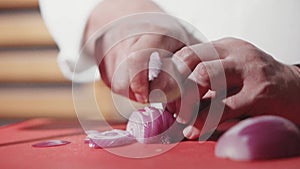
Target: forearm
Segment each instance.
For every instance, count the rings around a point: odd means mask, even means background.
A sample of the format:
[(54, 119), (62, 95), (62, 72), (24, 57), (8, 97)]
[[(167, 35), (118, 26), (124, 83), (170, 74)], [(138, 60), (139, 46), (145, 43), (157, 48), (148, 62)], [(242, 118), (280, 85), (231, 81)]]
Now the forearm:
[(106, 24), (110, 22), (123, 16), (129, 15), (131, 14), (145, 12), (163, 12), (155, 3), (149, 0), (104, 0), (104, 1), (97, 5), (91, 14), (88, 21), (85, 31), (84, 37), (84, 41), (86, 41), (93, 33)]

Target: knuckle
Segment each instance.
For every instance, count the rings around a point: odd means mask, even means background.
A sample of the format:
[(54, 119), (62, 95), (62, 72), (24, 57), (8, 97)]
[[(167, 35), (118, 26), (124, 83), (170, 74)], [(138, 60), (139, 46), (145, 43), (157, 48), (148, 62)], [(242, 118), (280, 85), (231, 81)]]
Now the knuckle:
[(175, 53), (174, 58), (176, 60), (182, 63), (190, 64), (188, 63), (192, 62), (190, 61), (195, 59), (191, 59), (194, 53), (194, 52), (191, 48), (186, 46), (187, 47), (183, 47), (182, 49)]
[(209, 77), (207, 69), (207, 66), (204, 64), (199, 64), (197, 67), (197, 71), (196, 71), (200, 78), (201, 77), (205, 79), (208, 79)]
[(254, 46), (250, 43), (244, 40), (233, 37), (226, 37), (221, 39), (217, 41), (216, 40), (216, 44), (220, 44), (219, 43), (223, 44), (227, 44), (229, 46), (239, 46), (239, 48), (244, 47), (252, 47)]
[(196, 82), (200, 84), (205, 83), (205, 84), (209, 84), (210, 80), (210, 78), (206, 67), (203, 63), (199, 63), (201, 64), (198, 64), (195, 70), (194, 69), (193, 75), (197, 81)]
[(181, 58), (185, 59), (186, 58), (190, 56), (191, 54), (192, 56), (194, 52), (193, 51), (191, 48), (186, 46), (187, 47), (183, 47), (177, 54), (178, 57)]
[(268, 96), (266, 97), (273, 95), (277, 92), (277, 85), (269, 81), (267, 81), (261, 84), (261, 88), (260, 91), (261, 95)]
[(257, 80), (261, 81), (262, 82), (266, 82), (270, 80), (269, 78), (271, 77), (269, 76), (274, 74), (273, 70), (274, 71), (271, 65), (267, 64), (259, 64), (261, 65), (257, 65), (255, 71), (256, 76)]
[(237, 111), (240, 107), (238, 102), (237, 97), (230, 97), (226, 99), (226, 105), (230, 110), (231, 111)]

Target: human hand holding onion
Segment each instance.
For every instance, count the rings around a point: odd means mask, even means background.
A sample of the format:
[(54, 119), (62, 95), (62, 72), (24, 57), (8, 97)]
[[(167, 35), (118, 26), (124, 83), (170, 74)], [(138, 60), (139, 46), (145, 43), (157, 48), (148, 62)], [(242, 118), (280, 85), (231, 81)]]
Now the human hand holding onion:
[[(298, 67), (283, 64), (273, 59), (272, 57), (251, 44), (242, 40), (231, 38), (227, 38), (212, 42), (211, 44), (200, 44), (185, 48), (175, 54), (177, 57), (185, 66), (178, 66), (180, 74), (185, 74), (187, 68), (193, 70), (188, 79), (193, 81), (199, 85), (200, 96), (204, 96), (207, 91), (211, 88), (211, 82), (214, 82), (217, 88), (215, 99), (221, 106), (226, 106), (220, 122), (246, 115), (252, 116), (261, 115), (278, 115), (286, 118), (300, 126), (300, 118), (299, 114), (300, 110), (298, 103), (300, 99), (300, 73)], [(198, 114), (196, 121), (184, 131), (186, 137), (192, 139), (199, 137), (201, 129), (204, 124), (208, 109)], [(186, 111), (178, 114), (180, 122), (189, 123), (194, 116), (192, 111)], [(209, 56), (216, 54), (209, 51), (212, 45), (221, 59), (213, 59)], [(226, 80), (226, 86), (219, 85), (219, 79), (224, 72)], [(227, 95), (225, 99), (217, 99), (218, 93), (222, 93), (223, 90), (228, 90)]]
[[(149, 99), (149, 95), (151, 87), (149, 91), (148, 67), (150, 57), (153, 52), (157, 52), (162, 59), (166, 60), (172, 56), (172, 54), (183, 47), (184, 43), (177, 39), (187, 39), (184, 41), (188, 41), (188, 33), (176, 22), (166, 24), (170, 27), (164, 27), (167, 25), (159, 25), (154, 22), (150, 23), (146, 22), (135, 23), (139, 21), (135, 21), (134, 23), (126, 25), (119, 25), (118, 32), (110, 31), (103, 35), (96, 43), (95, 55), (101, 61), (99, 65), (99, 69), (101, 73), (102, 80), (111, 88), (113, 92), (120, 94), (133, 100), (142, 103), (148, 103)], [(161, 82), (159, 88), (163, 90), (167, 88)], [(132, 34), (125, 30), (138, 29)], [(109, 41), (114, 41), (114, 39), (122, 39), (114, 44)], [(107, 54), (104, 50), (109, 48)], [(110, 49), (108, 44), (113, 44)], [(155, 78), (151, 83), (156, 83)], [(164, 78), (160, 78), (161, 80), (165, 80)], [(163, 65), (168, 65), (164, 63)]]
[[(177, 69), (183, 78), (187, 78), (184, 84), (182, 97), (167, 106), (168, 110), (177, 114), (177, 121), (188, 126), (183, 131), (184, 136), (189, 139), (195, 139), (206, 133), (201, 131), (204, 127), (205, 123), (211, 123), (207, 118), (209, 113), (215, 114), (208, 109), (193, 109), (197, 104), (205, 99), (210, 99), (216, 103), (214, 106), (224, 107), (224, 111), (220, 119), (220, 123), (228, 120), (245, 116), (258, 116), (241, 122), (228, 130), (218, 141), (215, 151), (216, 156), (223, 158), (229, 158), (235, 160), (258, 160), (287, 157), (300, 155), (300, 132), (297, 126), (300, 126), (300, 108), (298, 104), (300, 97), (300, 69), (295, 66), (282, 64), (274, 59), (272, 57), (251, 44), (242, 40), (231, 38), (227, 38), (210, 43), (212, 44), (205, 43), (183, 48), (174, 55), (174, 61)], [(195, 88), (188, 86), (193, 82), (197, 84), (198, 92), (198, 99)], [(228, 94), (224, 97), (219, 97), (225, 90)], [(212, 125), (210, 129), (213, 130), (217, 127)], [(220, 80), (226, 80), (225, 86)], [(221, 78), (225, 74), (225, 79)]]
[(142, 103), (147, 103), (149, 94), (148, 67), (149, 60), (151, 53), (156, 52), (163, 58), (169, 57), (184, 46), (199, 43), (182, 25), (178, 20), (171, 16), (166, 14), (161, 8), (152, 1), (144, 0), (132, 0), (128, 1), (116, 0), (105, 0), (95, 7), (89, 18), (86, 28), (84, 38), (86, 42), (89, 39), (94, 39), (90, 46), (87, 47), (87, 51), (97, 58), (102, 80), (116, 93), (124, 96), (132, 100)]
[[(89, 53), (97, 59), (102, 80), (111, 88), (114, 93), (120, 94), (128, 98), (142, 103), (163, 101), (158, 99), (162, 99), (154, 96), (149, 98), (153, 90), (158, 89), (167, 93), (169, 97), (169, 93), (173, 93), (164, 82), (169, 82), (176, 83), (175, 81), (180, 79), (172, 79), (165, 73), (176, 69), (170, 60), (171, 56), (185, 45), (191, 45), (199, 42), (190, 35), (175, 18), (165, 14), (158, 6), (154, 5), (152, 1), (142, 0), (134, 0), (128, 1), (116, 0), (114, 1), (104, 1), (97, 6), (91, 15), (85, 31), (85, 40), (92, 38), (89, 42), (92, 42), (86, 47), (85, 52)], [(127, 131), (122, 131), (116, 130), (100, 132), (101, 131), (91, 132), (87, 131), (88, 136), (87, 141), (91, 147), (108, 147), (119, 146), (131, 143), (133, 140), (131, 136), (133, 135), (135, 139), (144, 142), (143, 136), (149, 138), (151, 143), (155, 141), (168, 143), (173, 140), (170, 136), (172, 136), (174, 132), (163, 133), (176, 122), (174, 118), (169, 112), (151, 107), (148, 109), (145, 108), (132, 113), (127, 126)], [(162, 68), (155, 78), (149, 78), (148, 74), (150, 57), (154, 53), (162, 62)], [(137, 119), (137, 125), (129, 125), (135, 122), (130, 119)], [(182, 136), (182, 129), (178, 130), (174, 129)], [(137, 135), (134, 133), (149, 133), (145, 135)], [(159, 139), (152, 139), (149, 137), (154, 137)], [(155, 135), (162, 134), (162, 137)], [(183, 137), (175, 141), (180, 141)], [(119, 5), (115, 5), (117, 1)], [(161, 83), (158, 79), (162, 79)], [(158, 118), (153, 119), (154, 116)]]
[[(137, 22), (129, 24), (124, 24), (120, 27), (116, 27), (117, 32), (107, 32), (100, 37), (96, 42), (96, 56), (100, 63), (99, 68), (101, 72), (102, 78), (107, 85), (111, 87), (114, 92), (128, 97), (131, 99), (144, 103), (149, 101), (148, 95), (152, 90), (157, 89), (163, 91), (170, 102), (166, 107), (169, 112), (177, 114), (177, 121), (185, 125), (189, 125), (183, 132), (187, 138), (194, 139), (198, 137), (206, 119), (208, 111), (203, 111), (198, 114), (198, 111), (194, 111), (194, 107), (200, 102), (200, 108), (203, 97), (211, 98), (221, 106), (225, 106), (225, 110), (220, 122), (230, 119), (238, 117), (245, 114), (251, 115), (274, 114), (282, 116), (287, 118), (299, 125), (300, 121), (297, 113), (300, 107), (296, 105), (299, 98), (299, 70), (295, 67), (282, 64), (276, 61), (269, 55), (261, 51), (254, 46), (244, 41), (235, 39), (225, 39), (216, 41), (212, 43), (214, 51), (209, 44), (205, 43), (183, 48), (185, 44), (167, 35), (182, 36), (178, 39), (187, 39), (189, 42), (189, 36), (181, 26), (176, 22), (168, 22), (164, 27), (164, 21), (157, 24), (142, 22)], [(159, 110), (151, 111), (146, 113), (142, 110), (138, 110), (139, 113), (133, 113), (133, 116), (144, 114), (137, 119), (141, 121), (141, 128), (133, 127), (137, 130), (149, 130), (147, 135), (135, 135), (142, 137), (148, 137), (150, 133), (154, 134), (166, 130), (170, 126), (161, 124), (163, 118), (159, 118), (164, 114), (158, 114)], [(168, 54), (159, 53), (163, 63), (163, 69), (167, 70), (166, 72), (162, 71), (158, 76), (149, 83), (148, 70), (150, 55), (158, 49), (165, 50), (175, 54), (172, 59), (176, 63), (171, 62)], [(141, 32), (146, 28), (150, 28), (150, 31), (156, 32), (156, 34), (138, 34), (129, 37), (123, 36), (129, 33), (125, 31)], [(159, 121), (154, 119), (151, 123), (152, 128), (143, 127), (146, 119), (153, 114), (157, 114)], [(218, 83), (221, 74), (225, 75), (227, 84)], [(224, 99), (219, 99), (218, 95), (222, 95), (223, 91), (228, 91), (229, 95)], [(150, 4), (147, 9), (162, 12), (154, 5)], [(288, 133), (290, 127), (288, 127), (278, 133)], [(299, 137), (299, 130), (293, 130), (292, 133)], [(121, 138), (120, 142), (124, 144), (123, 137), (118, 137), (114, 134), (117, 138)], [(212, 94), (209, 90), (215, 90), (216, 95)], [(105, 15), (95, 15), (96, 19)], [(111, 135), (111, 133), (105, 133), (104, 137)], [(173, 117), (167, 114), (171, 122)], [(132, 125), (128, 125), (128, 131), (130, 131)], [(102, 137), (96, 137), (102, 143)], [(178, 90), (182, 91), (179, 99)], [(271, 121), (275, 124), (281, 120)], [(177, 76), (171, 76), (167, 73), (175, 74)], [(129, 133), (122, 134), (127, 137)], [(144, 2), (148, 3), (148, 1), (136, 1), (139, 2)], [(126, 3), (121, 7), (126, 8)], [(216, 54), (221, 58), (215, 58)], [(212, 81), (214, 81), (214, 87), (212, 87)], [(288, 123), (286, 126), (293, 126)], [(175, 95), (171, 96), (175, 90)], [(251, 136), (256, 137), (255, 133)], [(111, 1), (105, 1), (107, 4)], [(178, 86), (178, 80), (181, 85)], [(115, 6), (112, 2), (111, 6)]]

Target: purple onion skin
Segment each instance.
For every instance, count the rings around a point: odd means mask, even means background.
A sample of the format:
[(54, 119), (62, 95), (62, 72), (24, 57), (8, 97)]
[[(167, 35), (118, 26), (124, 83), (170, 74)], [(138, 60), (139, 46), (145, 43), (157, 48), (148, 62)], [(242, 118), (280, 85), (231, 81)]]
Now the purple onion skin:
[(184, 138), (182, 133), (183, 127), (175, 122), (175, 118), (167, 111), (160, 110), (156, 108), (152, 107), (147, 107), (132, 113), (127, 124), (127, 131), (131, 132), (132, 135), (136, 138), (138, 142), (147, 144), (152, 143), (160, 143), (167, 144), (176, 142), (180, 141)]
[(247, 119), (237, 124), (228, 130), (225, 134), (221, 136), (216, 145), (215, 150), (215, 156), (222, 158), (227, 158), (240, 161), (263, 160), (290, 157), (300, 155), (300, 131), (293, 123), (286, 119), (278, 116), (264, 115), (266, 116), (260, 116)]

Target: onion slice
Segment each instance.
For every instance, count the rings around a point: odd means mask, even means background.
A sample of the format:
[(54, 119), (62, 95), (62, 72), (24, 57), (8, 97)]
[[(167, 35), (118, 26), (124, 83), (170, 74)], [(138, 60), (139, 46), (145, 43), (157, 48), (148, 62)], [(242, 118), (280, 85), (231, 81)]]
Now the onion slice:
[(288, 157), (300, 155), (300, 132), (298, 128), (291, 122), (281, 117), (275, 116), (267, 115), (265, 116), (261, 116), (250, 118), (240, 122), (236, 125), (229, 129), (226, 133), (221, 136), (216, 145), (215, 150), (215, 156), (222, 158), (228, 158), (234, 160), (239, 160), (243, 161), (256, 160), (270, 159)]
[[(113, 147), (125, 145), (133, 143), (135, 140), (129, 132), (124, 130), (113, 129), (113, 130), (101, 132), (92, 132), (88, 133), (87, 139), (85, 139), (85, 143), (89, 143), (89, 147), (97, 148), (98, 147), (104, 148), (109, 147)], [(88, 140), (89, 138), (89, 142)]]

